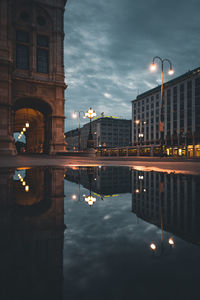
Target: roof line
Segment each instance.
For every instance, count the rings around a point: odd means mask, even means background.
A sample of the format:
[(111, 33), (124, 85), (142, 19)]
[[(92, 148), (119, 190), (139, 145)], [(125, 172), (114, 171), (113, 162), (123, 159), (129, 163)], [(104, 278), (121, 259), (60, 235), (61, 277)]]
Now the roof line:
[[(168, 87), (166, 86), (173, 84), (171, 83), (175, 82), (173, 83), (181, 81), (186, 78), (190, 76), (191, 75), (197, 75), (195, 74), (200, 73), (200, 67), (199, 67), (197, 68), (196, 68), (181, 75), (175, 78), (170, 80), (163, 84), (164, 87)], [(146, 95), (149, 95), (155, 93), (156, 91), (161, 89), (161, 85), (158, 86), (143, 93), (137, 96), (136, 99), (135, 99), (130, 102), (133, 102), (142, 98)]]

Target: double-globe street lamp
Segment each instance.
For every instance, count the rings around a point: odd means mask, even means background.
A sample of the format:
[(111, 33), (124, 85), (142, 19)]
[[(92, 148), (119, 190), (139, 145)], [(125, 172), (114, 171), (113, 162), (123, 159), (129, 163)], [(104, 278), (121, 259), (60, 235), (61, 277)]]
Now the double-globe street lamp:
[(151, 71), (155, 71), (157, 69), (157, 65), (156, 65), (155, 61), (158, 60), (161, 62), (161, 102), (160, 119), (160, 140), (161, 152), (161, 156), (163, 156), (163, 152), (164, 138), (164, 119), (163, 102), (163, 78), (164, 62), (166, 62), (168, 63), (170, 68), (169, 69), (168, 73), (169, 75), (173, 75), (174, 74), (174, 70), (173, 70), (171, 61), (170, 60), (165, 58), (163, 60), (161, 57), (157, 56), (156, 55), (153, 59), (152, 63), (150, 67)]
[(92, 133), (91, 128), (91, 120), (96, 116), (96, 112), (91, 108), (86, 112), (85, 113), (85, 117), (86, 117), (90, 119), (90, 126), (88, 138), (87, 145), (88, 148), (93, 148), (94, 144)]
[(141, 148), (142, 142), (142, 140), (144, 136), (144, 134), (142, 130), (142, 125), (146, 125), (146, 121), (137, 120), (135, 121), (136, 125), (140, 125), (139, 129), (140, 127), (138, 137), (139, 137), (138, 142)]

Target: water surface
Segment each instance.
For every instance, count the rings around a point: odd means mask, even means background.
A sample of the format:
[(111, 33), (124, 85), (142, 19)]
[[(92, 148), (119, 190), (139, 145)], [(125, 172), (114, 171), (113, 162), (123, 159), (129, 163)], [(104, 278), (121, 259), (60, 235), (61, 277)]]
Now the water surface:
[[(191, 175), (179, 175), (155, 172), (143, 172), (121, 167), (89, 167), (57, 168), (0, 169), (1, 198), (0, 202), (1, 262), (0, 274), (1, 278), (1, 299), (67, 299), (71, 300), (110, 299), (196, 299), (199, 293), (200, 243), (200, 177)], [(150, 247), (151, 243), (156, 246), (155, 252)]]

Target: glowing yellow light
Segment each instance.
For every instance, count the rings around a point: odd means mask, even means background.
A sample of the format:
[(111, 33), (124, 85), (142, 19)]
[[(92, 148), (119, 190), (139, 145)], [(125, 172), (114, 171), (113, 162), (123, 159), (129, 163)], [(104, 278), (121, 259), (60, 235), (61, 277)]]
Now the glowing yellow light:
[(23, 180), (22, 185), (25, 186), (26, 184), (25, 180), (24, 182)]
[(91, 109), (93, 108), (91, 108), (85, 113), (85, 117), (89, 117), (87, 118), (91, 119), (96, 116), (96, 112)]
[(157, 68), (156, 64), (154, 63), (153, 62), (150, 66), (150, 70), (153, 71), (155, 71)]
[(29, 122), (26, 122), (25, 124), (26, 128), (29, 128)]
[(141, 180), (145, 179), (144, 178), (144, 176), (140, 175), (139, 178)]
[(25, 126), (23, 129), (23, 132), (27, 131), (26, 130)]
[(157, 247), (156, 246), (154, 243), (151, 243), (150, 246), (151, 250), (155, 251)]
[(23, 135), (24, 132), (22, 130), (20, 134)]
[(29, 186), (27, 184), (25, 187), (25, 191), (28, 192), (29, 190)]
[(77, 198), (77, 197), (74, 193), (72, 196), (73, 201), (74, 200), (78, 199)]
[(137, 189), (136, 188), (135, 193), (139, 193), (140, 191), (141, 190)]
[(140, 122), (140, 120), (136, 120), (135, 123), (138, 125)]
[(90, 195), (91, 196), (86, 197), (85, 200), (88, 204), (89, 206), (90, 204), (90, 206), (94, 204), (95, 201), (96, 203), (96, 198)]
[(20, 178), (20, 181), (23, 182), (23, 178)]
[(173, 246), (175, 244), (173, 238), (169, 238), (168, 243)]
[(171, 68), (168, 72), (169, 75), (173, 75), (174, 74), (174, 70)]

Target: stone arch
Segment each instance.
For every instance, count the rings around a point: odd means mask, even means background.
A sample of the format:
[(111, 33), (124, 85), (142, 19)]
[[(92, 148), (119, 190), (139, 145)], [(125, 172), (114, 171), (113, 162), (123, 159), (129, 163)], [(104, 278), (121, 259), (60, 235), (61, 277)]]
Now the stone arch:
[[(50, 153), (50, 147), (52, 136), (52, 106), (43, 100), (35, 98), (21, 98), (16, 100), (13, 106), (13, 132), (21, 132), (25, 128), (24, 134), (26, 137), (26, 152), (33, 153)], [(27, 129), (25, 123), (29, 123), (29, 127)]]
[[(52, 31), (53, 25), (53, 20), (51, 16), (48, 12), (42, 5), (33, 3), (32, 1), (28, 3), (26, 2), (28, 1), (19, 1), (16, 5), (17, 5), (13, 11), (14, 16), (15, 14), (15, 22), (17, 25), (26, 26), (28, 23), (32, 28), (32, 24), (35, 24), (35, 26), (40, 28), (44, 30), (45, 31)], [(38, 16), (42, 16), (46, 20), (45, 24), (40, 24), (37, 19)], [(26, 14), (24, 17), (22, 14), (24, 11)], [(28, 14), (29, 16), (29, 20), (28, 20), (27, 16)], [(17, 15), (16, 13), (17, 10)]]
[[(64, 92), (67, 87), (64, 80), (63, 45), (64, 30), (64, 13), (66, 1), (38, 0), (32, 0), (28, 1), (22, 0), (12, 0), (7, 1), (0, 1), (0, 9), (2, 12), (2, 17), (0, 21), (2, 32), (0, 36), (0, 41), (1, 45), (0, 54), (2, 61), (0, 65), (0, 73), (3, 79), (0, 83), (0, 154), (7, 155), (16, 155), (15, 142), (12, 135), (14, 128), (13, 118), (21, 108), (21, 115), (23, 115), (25, 109), (37, 111), (36, 115), (34, 119), (39, 123), (44, 117), (46, 132), (48, 136), (44, 138), (46, 142), (45, 151), (54, 154), (66, 152), (66, 145), (64, 137), (64, 102), (65, 104)], [(36, 23), (37, 16), (43, 16), (47, 22), (43, 25), (42, 21)], [(51, 105), (42, 105), (40, 99), (45, 99), (47, 103), (51, 103)], [(27, 102), (30, 106), (27, 108), (23, 101)], [(30, 108), (32, 100), (35, 106)], [(24, 10), (25, 13), (21, 18), (20, 15)], [(38, 101), (40, 102), (37, 108)]]

